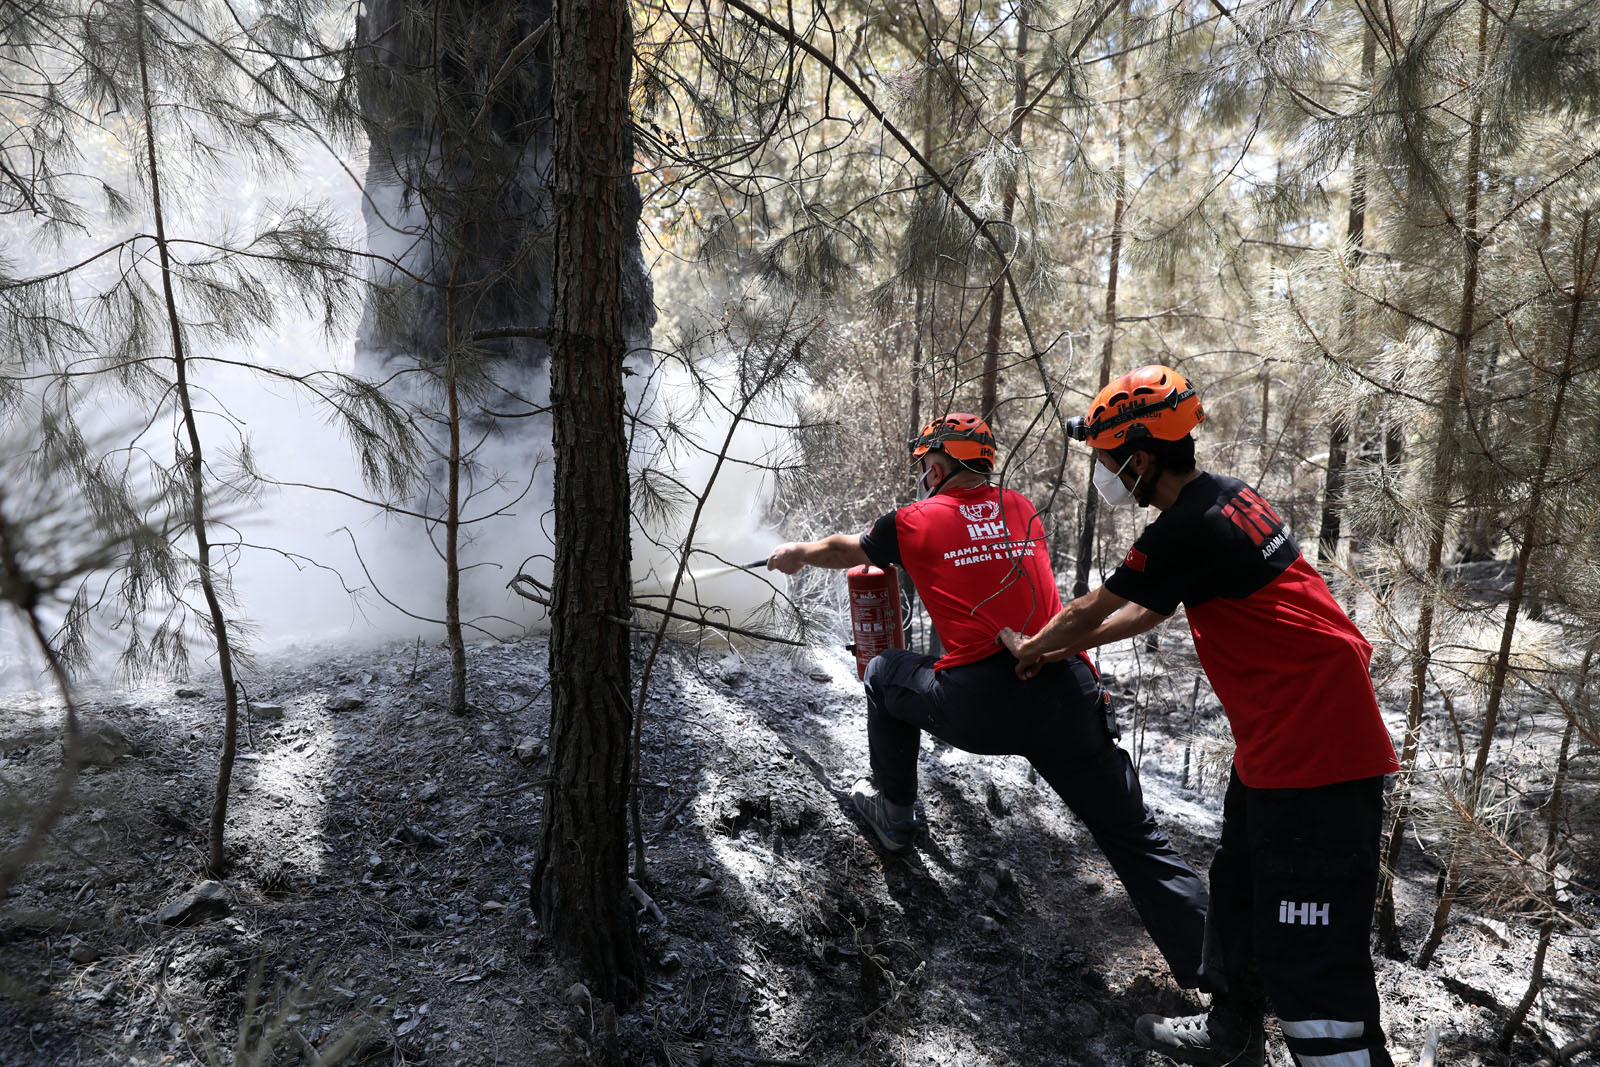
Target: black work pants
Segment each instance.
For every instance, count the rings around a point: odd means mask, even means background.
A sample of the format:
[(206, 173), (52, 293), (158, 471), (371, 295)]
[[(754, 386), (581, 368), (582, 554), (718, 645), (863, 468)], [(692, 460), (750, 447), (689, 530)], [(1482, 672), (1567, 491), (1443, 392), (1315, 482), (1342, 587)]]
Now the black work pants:
[(1226, 790), (1221, 838), (1211, 869), (1202, 988), (1251, 1000), (1263, 992), (1271, 1000), (1291, 1052), (1304, 1067), (1392, 1067), (1381, 1026), (1369, 936), (1376, 892), (1383, 805), (1383, 778), (1368, 778), (1307, 789), (1257, 789), (1244, 786), (1234, 773)]
[(932, 657), (892, 649), (872, 659), (865, 677), (871, 762), (875, 785), (893, 802), (909, 805), (916, 797), (919, 738), (924, 730), (957, 748), (977, 754), (1025, 756), (1084, 825), (1122, 881), (1146, 928), (1182, 987), (1197, 985), (1207, 899), (1203, 881), (1171, 846), (1146, 805), (1130, 758), (1114, 743), (1107, 730), (1100, 687), (1088, 665), (1078, 658), (1050, 664), (1031, 680), (1018, 679), (1011, 653), (1001, 650), (980, 662), (935, 672)]

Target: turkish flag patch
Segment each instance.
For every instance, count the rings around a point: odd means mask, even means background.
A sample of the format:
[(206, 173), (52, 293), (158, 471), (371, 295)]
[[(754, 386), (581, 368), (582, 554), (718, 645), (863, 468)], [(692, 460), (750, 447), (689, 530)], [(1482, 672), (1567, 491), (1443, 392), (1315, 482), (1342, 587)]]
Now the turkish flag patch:
[(1123, 562), (1126, 567), (1136, 571), (1144, 572), (1147, 559), (1145, 554), (1136, 548), (1130, 548)]

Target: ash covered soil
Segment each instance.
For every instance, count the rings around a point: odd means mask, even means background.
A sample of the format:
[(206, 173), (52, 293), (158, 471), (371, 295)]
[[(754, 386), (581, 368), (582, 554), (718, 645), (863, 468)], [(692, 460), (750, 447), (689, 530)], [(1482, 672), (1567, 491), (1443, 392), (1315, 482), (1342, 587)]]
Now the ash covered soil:
[[(873, 848), (848, 812), (847, 788), (867, 766), (863, 707), (852, 659), (828, 649), (790, 658), (768, 653), (671, 649), (657, 665), (644, 732), (642, 819), (651, 847), (638, 913), (648, 984), (636, 1005), (616, 1016), (552, 961), (527, 903), (547, 762), (547, 646), (532, 641), (472, 648), (473, 712), (458, 719), (442, 710), (449, 665), (442, 650), (399, 645), (360, 653), (310, 649), (258, 661), (231, 804), (229, 876), (197, 896), (222, 713), (218, 683), (82, 692), (90, 763), (47, 855), (28, 870), (0, 914), (0, 1065), (233, 1063), (238, 1036), (267, 1063), (309, 1063), (351, 1034), (346, 1062), (413, 1065), (716, 1064), (1152, 1065), (1165, 1062), (1135, 1048), (1132, 1023), (1141, 1012), (1186, 1010), (1198, 1003), (1175, 988), (1108, 865), (1054, 795), (1018, 758), (973, 757), (925, 739), (921, 802), (929, 828), (908, 859)], [(1414, 1065), (1433, 1026), (1441, 1064), (1530, 1063), (1600, 1022), (1595, 949), (1581, 927), (1600, 911), (1600, 899), (1579, 897), (1550, 951), (1548, 984), (1510, 1058), (1492, 1049), (1499, 1022), (1525, 990), (1537, 928), (1532, 918), (1462, 910), (1431, 971), (1380, 958), (1379, 983), (1396, 1063)], [(1214, 759), (1195, 789), (1202, 762), (1185, 739), (1195, 728), (1192, 652), (1106, 656), (1129, 750), (1138, 752), (1146, 795), (1175, 844), (1203, 873), (1218, 831), (1222, 781)], [(60, 709), (37, 697), (0, 701), (0, 780), (7, 802), (4, 846), (13, 846), (60, 768)], [(1397, 892), (1407, 944), (1419, 944), (1431, 914), (1438, 868), (1410, 847)]]

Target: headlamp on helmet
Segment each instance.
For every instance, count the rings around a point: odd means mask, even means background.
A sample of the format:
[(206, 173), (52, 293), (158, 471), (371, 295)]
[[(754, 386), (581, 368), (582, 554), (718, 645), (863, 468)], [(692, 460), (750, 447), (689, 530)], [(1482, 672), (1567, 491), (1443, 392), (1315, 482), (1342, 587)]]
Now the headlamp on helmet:
[(1067, 432), (1073, 439), (1087, 442), (1092, 448), (1105, 450), (1114, 449), (1142, 436), (1171, 441), (1182, 440), (1207, 417), (1190, 380), (1172, 368), (1160, 365), (1149, 365), (1123, 375), (1111, 382), (1099, 392), (1091, 404), (1087, 416), (1068, 419)]

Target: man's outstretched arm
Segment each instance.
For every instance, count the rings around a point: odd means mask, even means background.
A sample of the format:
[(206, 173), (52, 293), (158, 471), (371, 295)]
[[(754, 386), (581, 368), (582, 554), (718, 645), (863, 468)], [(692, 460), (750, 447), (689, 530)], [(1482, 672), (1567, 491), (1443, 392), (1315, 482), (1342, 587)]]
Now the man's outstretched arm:
[(1034, 675), (1043, 663), (1065, 658), (1095, 647), (1141, 634), (1155, 627), (1169, 617), (1117, 596), (1102, 586), (1069, 603), (1036, 634), (1027, 638), (1007, 627), (996, 637), (1018, 660), (1017, 673), (1024, 678)]
[(791, 542), (778, 545), (768, 555), (767, 565), (769, 569), (792, 575), (806, 565), (832, 569), (842, 569), (870, 563), (861, 545), (859, 535), (835, 534), (820, 540), (808, 542)]

